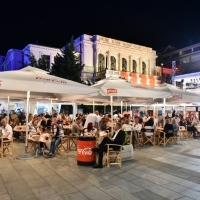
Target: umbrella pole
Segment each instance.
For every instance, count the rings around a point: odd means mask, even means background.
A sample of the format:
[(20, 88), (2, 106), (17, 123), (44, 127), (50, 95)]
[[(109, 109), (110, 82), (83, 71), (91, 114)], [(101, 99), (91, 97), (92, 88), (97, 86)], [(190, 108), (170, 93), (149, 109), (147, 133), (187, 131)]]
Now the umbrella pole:
[(26, 111), (27, 111), (26, 116), (26, 130), (25, 145), (25, 153), (27, 153), (28, 147), (28, 125), (29, 121), (28, 123), (29, 108), (29, 103), (30, 95), (30, 91), (27, 91), (27, 98)]
[(52, 115), (52, 98), (50, 101), (50, 115)]
[(8, 105), (7, 114), (7, 122), (9, 125), (9, 107), (10, 101), (10, 97), (8, 95), (8, 100), (7, 107)]
[(166, 100), (167, 99), (163, 98), (163, 127), (165, 124), (165, 108)]
[(26, 111), (27, 109), (26, 114), (26, 129), (25, 144), (25, 153), (21, 155), (17, 156), (17, 159), (22, 160), (29, 160), (34, 158), (34, 155), (32, 155), (27, 152), (28, 148), (28, 123), (29, 107), (30, 91), (27, 91), (27, 100)]
[(93, 102), (93, 114), (95, 112), (95, 108), (94, 101)]
[(121, 101), (121, 115), (123, 115), (123, 101)]
[(111, 131), (113, 134), (113, 96), (110, 96), (111, 112)]

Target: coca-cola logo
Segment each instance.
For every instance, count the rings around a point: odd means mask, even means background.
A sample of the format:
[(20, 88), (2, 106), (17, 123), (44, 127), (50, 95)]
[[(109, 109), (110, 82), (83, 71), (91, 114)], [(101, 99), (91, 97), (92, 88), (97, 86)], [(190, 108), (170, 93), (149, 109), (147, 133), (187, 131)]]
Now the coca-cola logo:
[(37, 80), (42, 80), (47, 81), (60, 83), (65, 84), (66, 84), (68, 83), (64, 80), (52, 79), (40, 77), (36, 77)]
[(107, 88), (107, 94), (117, 94), (117, 89), (113, 88)]
[(88, 147), (82, 149), (78, 147), (78, 151), (77, 149), (78, 153), (78, 154), (83, 155), (92, 155), (92, 148)]

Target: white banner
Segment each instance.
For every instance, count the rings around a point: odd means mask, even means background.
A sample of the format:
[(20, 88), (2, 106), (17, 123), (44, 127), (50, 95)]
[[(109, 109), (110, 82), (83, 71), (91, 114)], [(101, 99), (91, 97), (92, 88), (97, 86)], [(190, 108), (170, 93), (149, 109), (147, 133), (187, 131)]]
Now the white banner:
[(196, 111), (196, 107), (186, 107), (186, 111)]
[(184, 107), (175, 107), (175, 110), (180, 111), (184, 111)]

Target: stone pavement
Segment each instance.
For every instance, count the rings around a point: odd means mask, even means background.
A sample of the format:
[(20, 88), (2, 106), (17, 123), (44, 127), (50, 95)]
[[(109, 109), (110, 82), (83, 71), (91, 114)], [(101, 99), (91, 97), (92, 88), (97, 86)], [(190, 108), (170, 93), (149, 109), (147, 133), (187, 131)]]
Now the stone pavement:
[(14, 142), (14, 157), (8, 156), (0, 159), (0, 200), (37, 200), (35, 199), (44, 200), (46, 199), (51, 200), (89, 200), (110, 200), (114, 199), (123, 200), (153, 200), (180, 199), (178, 200), (200, 199), (200, 141), (190, 139), (179, 141), (178, 145), (164, 147), (158, 146), (153, 147), (149, 145), (137, 148), (134, 152), (134, 159), (130, 161), (124, 162), (122, 168), (115, 166), (111, 166), (111, 168), (95, 169), (88, 167), (77, 166), (76, 161), (76, 152), (72, 151), (65, 153), (61, 156), (57, 156), (53, 158), (38, 157), (31, 160), (17, 160), (16, 156), (24, 152), (24, 144), (16, 142)]

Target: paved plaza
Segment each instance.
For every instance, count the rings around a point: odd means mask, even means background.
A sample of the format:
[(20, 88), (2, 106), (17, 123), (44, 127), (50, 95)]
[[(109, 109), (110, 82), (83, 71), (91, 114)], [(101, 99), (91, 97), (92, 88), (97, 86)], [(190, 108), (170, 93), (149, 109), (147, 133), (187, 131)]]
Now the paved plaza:
[(53, 158), (45, 158), (41, 156), (30, 160), (17, 160), (16, 156), (24, 152), (24, 143), (14, 142), (14, 157), (8, 156), (0, 159), (0, 200), (34, 200), (38, 199), (45, 200), (67, 200), (71, 199), (76, 200), (110, 200), (114, 199), (123, 200), (158, 200), (177, 199), (181, 200), (200, 199), (200, 141), (191, 139), (179, 141), (178, 145), (162, 147), (163, 146), (154, 146), (147, 145), (137, 148), (134, 152), (134, 159), (130, 161), (124, 162), (122, 168), (115, 166), (109, 168), (97, 169), (90, 167), (77, 166), (76, 161), (76, 151), (71, 151), (60, 156), (59, 155)]

